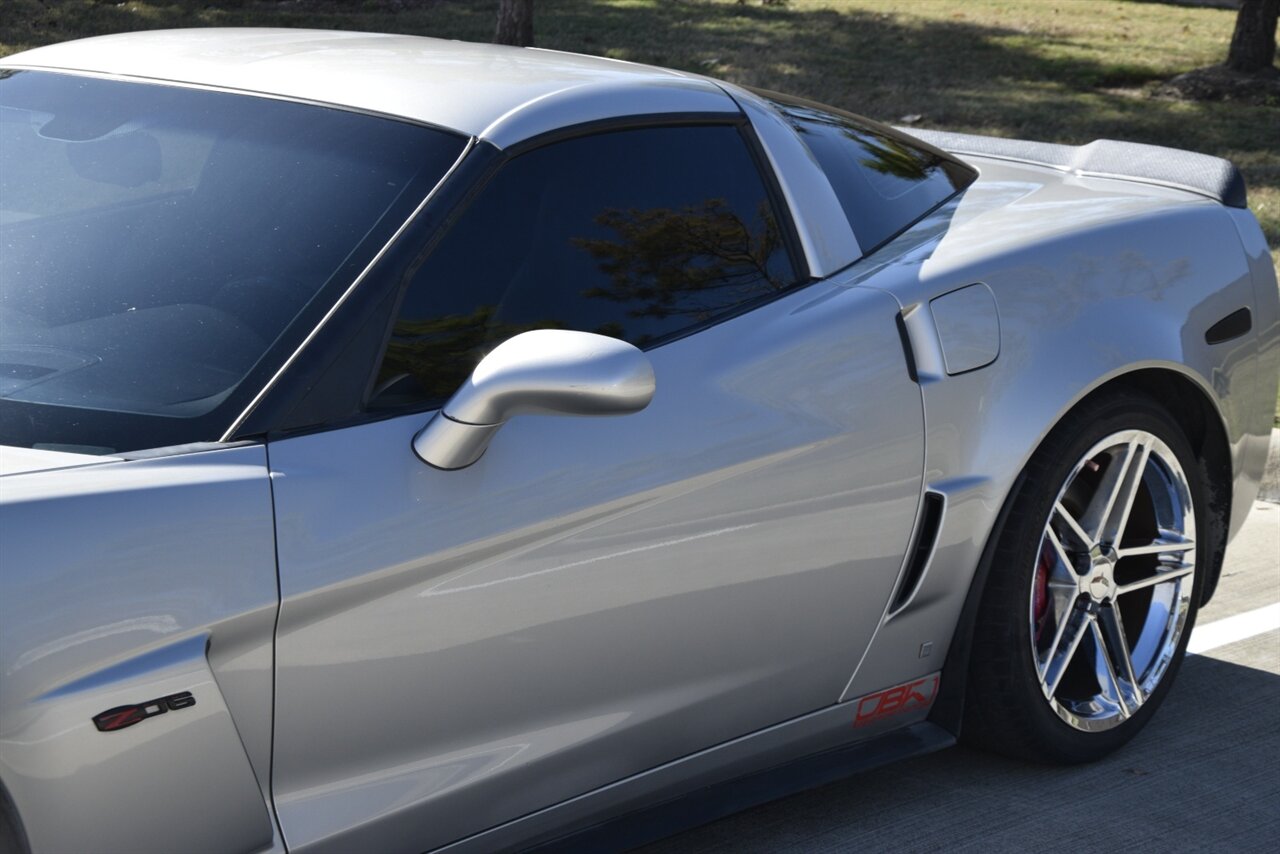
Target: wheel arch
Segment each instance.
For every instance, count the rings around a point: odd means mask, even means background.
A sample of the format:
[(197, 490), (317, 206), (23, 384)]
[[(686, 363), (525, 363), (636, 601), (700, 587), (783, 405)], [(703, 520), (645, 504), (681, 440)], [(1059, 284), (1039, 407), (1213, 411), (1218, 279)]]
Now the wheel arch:
[(12, 797), (2, 779), (0, 779), (0, 854), (29, 854), (30, 848), (22, 821)]
[(1209, 392), (1185, 373), (1165, 368), (1148, 368), (1125, 373), (1103, 384), (1076, 404), (1072, 410), (1099, 394), (1126, 388), (1153, 398), (1162, 403), (1183, 430), (1204, 467), (1207, 478), (1212, 552), (1200, 606), (1210, 601), (1220, 577), (1231, 516), (1233, 495), (1233, 474), (1230, 448), (1223, 416)]
[(1208, 475), (1209, 515), (1212, 549), (1200, 606), (1209, 601), (1220, 577), (1231, 513), (1233, 475), (1230, 449), (1223, 414), (1202, 379), (1182, 366), (1148, 364), (1129, 367), (1101, 379), (1070, 402), (1049, 425), (1028, 452), (1003, 499), (999, 513), (989, 531), (946, 656), (940, 690), (929, 719), (959, 737), (967, 693), (968, 669), (977, 612), (992, 566), (995, 548), (1012, 506), (1012, 502), (1025, 480), (1027, 464), (1057, 426), (1077, 411), (1102, 396), (1124, 391), (1149, 397), (1160, 403), (1182, 428)]

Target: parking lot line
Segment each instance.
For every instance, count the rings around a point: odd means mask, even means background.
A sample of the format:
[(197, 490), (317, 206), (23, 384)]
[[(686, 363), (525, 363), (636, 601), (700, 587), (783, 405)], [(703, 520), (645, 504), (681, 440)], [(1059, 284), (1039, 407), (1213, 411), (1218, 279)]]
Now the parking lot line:
[(1218, 620), (1195, 628), (1188, 644), (1187, 650), (1188, 654), (1200, 654), (1219, 647), (1260, 634), (1280, 628), (1280, 602), (1272, 604)]

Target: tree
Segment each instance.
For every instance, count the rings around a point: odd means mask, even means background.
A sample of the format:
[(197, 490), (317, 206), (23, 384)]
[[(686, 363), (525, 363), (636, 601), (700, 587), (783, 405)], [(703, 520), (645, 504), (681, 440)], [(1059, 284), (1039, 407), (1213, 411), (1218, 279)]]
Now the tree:
[(493, 43), (520, 46), (531, 46), (533, 42), (533, 0), (499, 0), (498, 19)]
[(1276, 37), (1277, 21), (1280, 16), (1280, 0), (1243, 0), (1236, 22), (1226, 64), (1232, 70), (1245, 73), (1263, 72), (1273, 68), (1277, 49)]
[[(615, 239), (573, 238), (573, 244), (586, 251), (610, 280), (607, 285), (592, 287), (582, 292), (586, 298), (599, 298), (628, 305), (627, 315), (637, 318), (663, 318), (681, 316), (703, 321), (726, 308), (767, 291), (782, 291), (787, 284), (779, 279), (777, 261), (782, 249), (782, 235), (766, 202), (760, 203), (755, 224), (742, 221), (724, 199), (716, 198), (680, 208), (607, 209), (595, 217), (597, 223), (615, 232)], [(623, 333), (620, 326), (611, 333)]]
[(1274, 66), (1277, 52), (1277, 21), (1280, 16), (1280, 0), (1242, 0), (1225, 63), (1182, 73), (1168, 81), (1161, 89), (1161, 93), (1192, 100), (1231, 100), (1260, 105), (1280, 103), (1280, 70)]

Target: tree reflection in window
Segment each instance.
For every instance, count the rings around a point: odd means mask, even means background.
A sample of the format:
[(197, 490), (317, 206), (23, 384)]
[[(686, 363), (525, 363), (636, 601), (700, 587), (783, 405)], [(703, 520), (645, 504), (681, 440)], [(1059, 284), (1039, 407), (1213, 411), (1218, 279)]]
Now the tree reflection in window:
[(805, 142), (825, 172), (865, 254), (884, 244), (974, 181), (977, 173), (966, 165), (927, 147), (902, 133), (863, 118), (798, 99), (761, 92), (774, 103)]
[(423, 319), (399, 318), (388, 343), (378, 383), (380, 406), (390, 406), (415, 402), (420, 399), (445, 400), (454, 392), (487, 351), (503, 340), (533, 329), (561, 328), (554, 319), (526, 325), (493, 323), (494, 305), (480, 305), (468, 315), (455, 314)]
[[(574, 239), (575, 243), (597, 260), (599, 270), (608, 276), (608, 283), (582, 291), (587, 299), (605, 299), (625, 307), (628, 318), (684, 318), (695, 323), (707, 322), (726, 309), (784, 289), (791, 283), (782, 276), (786, 271), (776, 263), (782, 240), (770, 207), (762, 200), (753, 224), (742, 221), (721, 197), (679, 209), (605, 210), (595, 220), (615, 232), (614, 239)], [(645, 343), (644, 336), (638, 336), (636, 343)]]
[(556, 143), (515, 158), (498, 173), (432, 253), (411, 282), (380, 371), (381, 406), (443, 401), (462, 383), (486, 351), (519, 332), (543, 327), (593, 331), (649, 347), (784, 291), (797, 281), (763, 180), (737, 127), (723, 125), (618, 131)]

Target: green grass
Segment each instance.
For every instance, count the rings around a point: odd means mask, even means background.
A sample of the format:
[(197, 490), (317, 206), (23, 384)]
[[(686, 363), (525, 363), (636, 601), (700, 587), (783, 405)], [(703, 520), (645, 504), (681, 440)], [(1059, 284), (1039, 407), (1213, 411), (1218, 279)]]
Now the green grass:
[[(789, 0), (782, 4), (729, 0), (537, 0), (535, 25), (538, 45), (666, 65), (805, 96), (892, 122), (913, 113), (923, 126), (1076, 143), (1107, 137), (1168, 145), (1229, 157), (1243, 169), (1251, 190), (1251, 205), (1278, 261), (1280, 251), (1280, 105), (1200, 104), (1151, 97), (1159, 81), (1224, 59), (1235, 16), (1230, 10), (1119, 0)], [(156, 27), (267, 26), (364, 29), (486, 41), (493, 35), (495, 0), (266, 0), (180, 1), (8, 0), (0, 26), (0, 54), (70, 38)]]
[[(1153, 97), (1156, 84), (1181, 72), (1223, 61), (1234, 22), (1234, 11), (1134, 0), (786, 0), (779, 2), (720, 0), (536, 0), (535, 31), (539, 46), (664, 65), (805, 96), (890, 122), (919, 114), (920, 126), (1080, 144), (1102, 136), (1172, 146), (1228, 157), (1241, 167), (1249, 184), (1250, 206), (1264, 229), (1275, 261), (1280, 263), (1280, 104), (1192, 103)], [(0, 55), (47, 43), (103, 33), (151, 28), (201, 26), (301, 26), (410, 33), (482, 41), (492, 38), (497, 0), (221, 0), (119, 2), (92, 0), (7, 0), (0, 21)]]
[[(1252, 207), (1280, 261), (1280, 106), (1182, 102), (1151, 97), (1153, 85), (1182, 71), (1222, 61), (1235, 19), (1231, 10), (1119, 0), (792, 0), (771, 4), (730, 0), (537, 0), (536, 34), (540, 46), (671, 66), (810, 97), (891, 122), (912, 114), (922, 116), (921, 126), (1075, 143), (1106, 136), (1185, 148), (1229, 157), (1246, 172)], [(120, 2), (93, 0), (8, 0), (0, 22), (0, 55), (42, 44), (96, 34), (148, 28), (223, 25), (305, 26), (414, 33), (482, 41), (491, 38), (497, 0), (276, 0), (196, 0)]]

